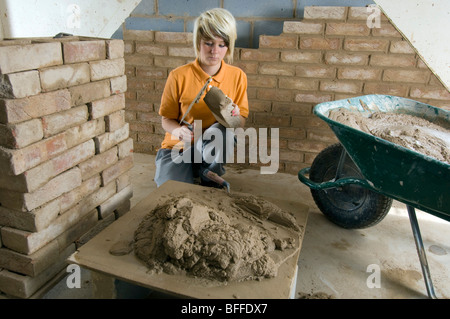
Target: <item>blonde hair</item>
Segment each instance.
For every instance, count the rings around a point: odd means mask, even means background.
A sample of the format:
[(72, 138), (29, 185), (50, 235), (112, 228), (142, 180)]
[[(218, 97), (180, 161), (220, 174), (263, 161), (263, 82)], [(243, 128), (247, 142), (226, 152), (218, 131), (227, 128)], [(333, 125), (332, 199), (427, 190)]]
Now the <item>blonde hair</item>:
[(237, 39), (236, 22), (232, 14), (228, 10), (220, 8), (216, 8), (203, 12), (195, 21), (193, 35), (193, 41), (196, 57), (199, 56), (201, 40), (209, 40), (215, 37), (219, 37), (223, 39), (228, 49), (225, 57), (228, 63), (232, 63), (236, 38)]

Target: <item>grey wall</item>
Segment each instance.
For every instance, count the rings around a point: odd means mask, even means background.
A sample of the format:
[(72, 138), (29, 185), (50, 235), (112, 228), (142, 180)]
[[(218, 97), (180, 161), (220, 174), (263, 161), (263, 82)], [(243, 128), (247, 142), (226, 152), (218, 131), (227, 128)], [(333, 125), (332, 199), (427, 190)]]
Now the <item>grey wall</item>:
[(278, 35), (282, 33), (284, 20), (302, 20), (305, 6), (351, 6), (355, 7), (373, 4), (373, 0), (143, 0), (124, 22), (123, 26), (116, 31), (112, 38), (122, 38), (123, 30), (147, 30), (181, 32), (192, 32), (194, 19), (202, 12), (208, 9), (219, 7), (229, 10), (237, 19), (238, 35), (236, 46), (247, 48), (258, 48), (260, 35)]

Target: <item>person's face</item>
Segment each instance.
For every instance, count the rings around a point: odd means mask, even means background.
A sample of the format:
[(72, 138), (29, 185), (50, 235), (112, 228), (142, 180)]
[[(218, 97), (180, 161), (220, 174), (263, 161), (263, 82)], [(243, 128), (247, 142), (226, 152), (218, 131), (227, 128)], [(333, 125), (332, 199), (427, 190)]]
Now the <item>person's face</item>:
[(201, 39), (200, 44), (199, 57), (200, 62), (204, 65), (209, 67), (216, 66), (221, 63), (225, 56), (228, 50), (226, 44), (223, 39), (219, 37), (216, 37), (212, 39)]

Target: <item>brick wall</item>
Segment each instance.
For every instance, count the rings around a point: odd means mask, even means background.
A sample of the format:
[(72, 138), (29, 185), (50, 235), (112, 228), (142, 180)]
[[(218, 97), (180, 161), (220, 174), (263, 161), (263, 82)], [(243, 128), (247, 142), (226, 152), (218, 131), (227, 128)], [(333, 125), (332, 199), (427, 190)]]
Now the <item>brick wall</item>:
[(283, 32), (283, 21), (303, 19), (304, 13), (304, 8), (311, 5), (318, 6), (347, 6), (362, 7), (373, 4), (372, 0), (250, 0), (243, 1), (239, 0), (198, 0), (194, 1), (186, 0), (142, 0), (118, 30), (114, 33), (113, 37), (122, 39), (124, 30), (148, 30), (170, 32), (192, 32), (194, 21), (202, 11), (218, 7), (227, 9), (233, 14), (237, 22), (238, 37), (236, 42), (236, 46), (248, 48), (258, 48), (260, 35), (278, 35)]
[(0, 249), (0, 292), (13, 297), (26, 298), (31, 296), (66, 267), (66, 258), (96, 230), (102, 228), (129, 210), (132, 193), (128, 172), (133, 165), (133, 141), (129, 136), (129, 124), (125, 122), (125, 101), (126, 83), (123, 41), (72, 37), (60, 39), (27, 39), (7, 40), (0, 42)]
[[(310, 165), (315, 157), (322, 149), (336, 141), (336, 137), (324, 122), (311, 113), (313, 106), (322, 102), (369, 94), (381, 94), (401, 96), (424, 102), (439, 107), (450, 109), (450, 94), (433, 74), (409, 44), (385, 17), (381, 17), (381, 28), (368, 28), (366, 22), (369, 14), (364, 7), (305, 7), (305, 19), (298, 21), (285, 21), (281, 36), (260, 36), (259, 49), (237, 48), (234, 64), (242, 68), (248, 76), (248, 90), (250, 114), (246, 127), (279, 127), (280, 145), (280, 171), (296, 174), (300, 168)], [(128, 90), (126, 94), (126, 118), (130, 125), (130, 134), (133, 138), (136, 152), (155, 154), (164, 134), (157, 113), (166, 78), (170, 70), (194, 59), (194, 52), (192, 48), (192, 33), (184, 32), (175, 33), (154, 31), (126, 30), (124, 34), (126, 70), (128, 78)]]

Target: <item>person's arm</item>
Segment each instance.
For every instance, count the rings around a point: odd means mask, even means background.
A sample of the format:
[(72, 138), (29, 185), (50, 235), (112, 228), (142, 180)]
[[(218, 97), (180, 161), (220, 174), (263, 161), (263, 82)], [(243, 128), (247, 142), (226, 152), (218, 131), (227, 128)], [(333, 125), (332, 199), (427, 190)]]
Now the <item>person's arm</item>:
[(167, 118), (163, 116), (162, 117), (162, 127), (165, 131), (170, 133), (181, 141), (187, 142), (191, 142), (192, 141), (194, 136), (193, 135), (194, 133), (185, 125), (180, 125), (177, 120)]
[(233, 102), (233, 107), (234, 107), (232, 111), (232, 116), (239, 116), (240, 118), (240, 127), (243, 128), (244, 128), (246, 122), (246, 118), (241, 115), (240, 114), (240, 110), (238, 105)]
[[(242, 129), (245, 125), (248, 114), (248, 108), (247, 85), (247, 77), (245, 73), (241, 72), (238, 77), (235, 83), (237, 83), (237, 91), (234, 102), (234, 108), (232, 114), (233, 115), (239, 114), (240, 118), (240, 122)], [(236, 107), (237, 104), (237, 109)]]

